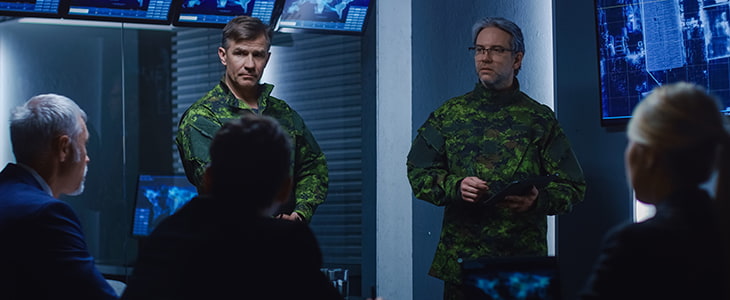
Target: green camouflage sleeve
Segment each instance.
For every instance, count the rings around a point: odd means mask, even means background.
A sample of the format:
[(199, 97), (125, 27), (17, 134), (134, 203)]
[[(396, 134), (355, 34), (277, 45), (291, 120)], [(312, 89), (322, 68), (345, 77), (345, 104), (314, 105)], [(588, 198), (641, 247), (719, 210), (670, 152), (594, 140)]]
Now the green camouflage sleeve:
[(180, 122), (178, 132), (176, 138), (176, 142), (183, 166), (188, 180), (196, 186), (200, 187), (205, 169), (210, 161), (209, 151), (209, 147), (216, 132), (221, 126), (216, 120), (212, 113), (203, 107), (191, 107), (183, 116)]
[(325, 201), (328, 190), (328, 169), (326, 159), (324, 154), (321, 150), (314, 137), (307, 127), (303, 126), (301, 130), (301, 136), (295, 139), (294, 152), (295, 150), (294, 168), (293, 180), (295, 185), (294, 192), (296, 199), (296, 205), (294, 211), (298, 213), (305, 221), (309, 222), (318, 206)]
[(457, 183), (463, 178), (449, 173), (445, 150), (444, 139), (434, 121), (434, 114), (431, 114), (426, 122), (418, 131), (417, 135), (413, 142), (407, 158), (407, 174), (413, 192), (416, 198), (427, 201), (438, 206), (443, 206), (458, 198), (458, 190)]
[(558, 179), (548, 185), (539, 197), (537, 203), (537, 211), (542, 214), (553, 215), (566, 213), (572, 210), (573, 205), (580, 203), (584, 197), (586, 186), (582, 169), (571, 147), (567, 137), (557, 122), (555, 121), (543, 146), (541, 155), (543, 167), (548, 174), (557, 174)]

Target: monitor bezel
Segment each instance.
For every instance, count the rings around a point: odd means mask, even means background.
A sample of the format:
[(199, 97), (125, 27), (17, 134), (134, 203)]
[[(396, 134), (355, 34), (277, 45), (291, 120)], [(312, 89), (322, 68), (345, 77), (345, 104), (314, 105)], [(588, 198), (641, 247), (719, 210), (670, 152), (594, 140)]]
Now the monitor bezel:
[(328, 34), (349, 35), (360, 36), (364, 35), (370, 19), (374, 11), (375, 1), (377, 0), (369, 0), (369, 1), (366, 13), (361, 29), (358, 31), (338, 30), (324, 29), (311, 28), (291, 27), (288, 26), (282, 27), (280, 23), (281, 23), (283, 14), (283, 9), (285, 5), (286, 0), (277, 0), (281, 2), (281, 11), (279, 15), (276, 20), (276, 25), (275, 23), (274, 29), (276, 32), (293, 34), (291, 33), (307, 33)]
[(125, 23), (155, 24), (162, 25), (172, 25), (173, 8), (178, 0), (170, 0), (170, 6), (168, 9), (166, 19), (159, 19), (137, 18), (126, 16), (115, 16), (95, 15), (73, 14), (71, 12), (72, 4), (70, 3), (74, 0), (60, 0), (66, 3), (65, 8), (61, 16), (64, 19), (87, 20), (96, 21), (103, 21)]
[[(225, 27), (226, 23), (209, 22), (191, 21), (181, 21), (180, 16), (182, 12), (182, 5), (184, 2), (184, 0), (175, 0), (176, 3), (173, 3), (173, 14), (171, 17), (172, 25), (178, 27), (208, 28), (219, 28), (221, 29)], [(275, 4), (272, 13), (269, 17), (269, 20), (261, 20), (271, 28), (273, 28), (278, 18), (281, 9), (279, 8), (283, 5), (283, 1), (279, 0), (274, 0)], [(261, 1), (259, 0), (253, 0), (256, 1)]]
[[(58, 11), (54, 13), (46, 12), (24, 11), (20, 11), (6, 10), (0, 9), (0, 16), (23, 17), (30, 17), (53, 18), (58, 19), (62, 18), (65, 12), (68, 8), (68, 0), (59, 0), (59, 4), (57, 10)], [(4, 1), (0, 0), (0, 3), (5, 3), (18, 2), (16, 1)]]

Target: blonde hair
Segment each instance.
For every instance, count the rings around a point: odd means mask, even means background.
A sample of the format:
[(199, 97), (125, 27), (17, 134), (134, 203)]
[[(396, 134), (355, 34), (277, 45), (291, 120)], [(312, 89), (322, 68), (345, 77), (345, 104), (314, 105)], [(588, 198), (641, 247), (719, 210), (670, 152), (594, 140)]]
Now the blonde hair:
[[(689, 184), (703, 184), (717, 170), (716, 184), (714, 189), (717, 220), (724, 238), (726, 249), (730, 249), (730, 184), (726, 181), (730, 175), (730, 135), (727, 128), (727, 118), (720, 113), (718, 101), (703, 88), (692, 83), (681, 82), (662, 86), (655, 89), (642, 101), (638, 104), (628, 125), (627, 132), (629, 140), (652, 147), (668, 155), (667, 167), (675, 178)], [(730, 261), (726, 256), (726, 265), (730, 270)]]

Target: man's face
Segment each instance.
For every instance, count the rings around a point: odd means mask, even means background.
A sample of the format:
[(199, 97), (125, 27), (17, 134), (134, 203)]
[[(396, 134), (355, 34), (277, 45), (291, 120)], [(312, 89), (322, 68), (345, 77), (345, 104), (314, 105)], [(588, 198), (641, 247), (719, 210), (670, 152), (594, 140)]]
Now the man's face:
[(88, 156), (86, 146), (88, 142), (89, 136), (87, 128), (83, 120), (80, 116), (78, 119), (82, 128), (81, 134), (77, 137), (76, 142), (71, 142), (71, 147), (73, 147), (73, 156), (67, 165), (68, 167), (69, 180), (67, 188), (68, 192), (64, 193), (73, 196), (81, 194), (84, 189), (84, 184), (90, 158)]
[(219, 47), (218, 52), (221, 62), (226, 68), (226, 82), (229, 88), (236, 90), (247, 90), (256, 88), (262, 75), (270, 56), (269, 49), (269, 43), (265, 35), (260, 35), (255, 39), (236, 42), (229, 40), (228, 48)]
[[(515, 53), (511, 51), (506, 51), (502, 53), (498, 53), (494, 51), (488, 51), (484, 53), (475, 52), (475, 61), (476, 71), (480, 80), (486, 87), (498, 90), (506, 89), (512, 86), (516, 70), (520, 68), (523, 55), (522, 51)], [(496, 27), (488, 27), (481, 30), (476, 39), (474, 46), (485, 48), (500, 47), (506, 49), (511, 49), (512, 36), (508, 33)]]

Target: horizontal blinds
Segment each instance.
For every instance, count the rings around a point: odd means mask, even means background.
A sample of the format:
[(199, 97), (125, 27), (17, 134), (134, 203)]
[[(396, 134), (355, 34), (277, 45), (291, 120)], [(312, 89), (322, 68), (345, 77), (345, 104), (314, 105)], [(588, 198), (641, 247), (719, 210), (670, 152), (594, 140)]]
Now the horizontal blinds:
[[(362, 103), (360, 37), (330, 35), (298, 34), (289, 36), (275, 35), (271, 61), (265, 71), (264, 81), (276, 84), (272, 95), (285, 100), (301, 115), (327, 157), (330, 180), (328, 198), (317, 210), (310, 225), (318, 239), (326, 266), (346, 266), (357, 272), (361, 266), (362, 214), (361, 204), (362, 188)], [(220, 80), (224, 70), (216, 54), (220, 39), (220, 29), (180, 29), (173, 38), (173, 125), (175, 133), (180, 116), (189, 105), (202, 96)], [(177, 172), (183, 173), (177, 150), (173, 144), (174, 161)]]

